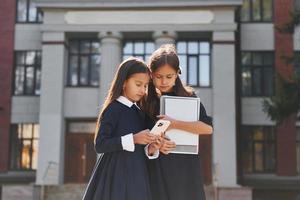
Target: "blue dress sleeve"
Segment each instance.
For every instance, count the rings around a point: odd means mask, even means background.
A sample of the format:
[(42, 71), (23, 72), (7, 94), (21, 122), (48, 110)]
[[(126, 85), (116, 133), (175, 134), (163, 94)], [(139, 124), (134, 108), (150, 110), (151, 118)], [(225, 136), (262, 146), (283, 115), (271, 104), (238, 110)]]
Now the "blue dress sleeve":
[(110, 105), (104, 112), (102, 118), (100, 122), (100, 126), (98, 132), (95, 142), (95, 149), (97, 153), (105, 153), (117, 151), (122, 151), (123, 149), (122, 145), (121, 138), (120, 136), (117, 136), (113, 133), (117, 130), (116, 129), (119, 117), (119, 113), (117, 109), (111, 108), (114, 107)]
[(200, 104), (200, 118), (199, 120), (211, 126), (213, 126), (212, 121), (212, 117), (208, 116), (205, 109), (204, 105), (201, 103)]

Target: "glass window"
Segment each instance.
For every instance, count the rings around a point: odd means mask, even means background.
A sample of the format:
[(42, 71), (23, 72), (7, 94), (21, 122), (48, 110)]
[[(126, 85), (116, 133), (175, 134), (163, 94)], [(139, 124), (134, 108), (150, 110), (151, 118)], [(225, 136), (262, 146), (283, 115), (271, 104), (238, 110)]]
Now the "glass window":
[(243, 96), (270, 96), (274, 94), (274, 78), (275, 80), (274, 73), (274, 53), (270, 52), (242, 52), (241, 59), (241, 74), (242, 86), (241, 90)]
[(244, 22), (271, 22), (273, 17), (273, 1), (271, 0), (244, 0), (243, 3), (241, 11), (241, 21)]
[(211, 52), (210, 47), (210, 43), (207, 41), (178, 41), (176, 45), (179, 58), (181, 71), (182, 73), (180, 77), (183, 83), (187, 85), (199, 87), (211, 87), (210, 78), (210, 54)]
[(87, 86), (91, 87), (95, 86), (95, 87), (99, 85), (99, 74), (101, 57), (100, 54), (100, 43), (95, 39), (74, 39), (69, 41), (69, 62), (68, 67), (69, 65), (68, 72), (68, 86)]
[(132, 56), (141, 59), (146, 62), (148, 63), (151, 55), (154, 51), (155, 50), (155, 46), (154, 42), (145, 40), (127, 40), (129, 41), (125, 41), (123, 45), (123, 60), (128, 58)]
[(241, 146), (243, 171), (245, 173), (275, 173), (276, 167), (276, 147), (275, 132), (275, 128), (270, 126), (247, 126), (243, 125), (241, 131), (242, 129), (242, 141)]
[(37, 162), (39, 131), (39, 125), (37, 124), (13, 124), (11, 130), (12, 130), (11, 135), (11, 161), (10, 165), (12, 170), (36, 170), (37, 168)]
[(36, 5), (36, 4), (38, 0), (17, 0), (17, 16), (16, 18), (17, 22), (24, 23), (38, 23), (42, 22), (42, 15), (41, 11), (37, 10)]
[(16, 51), (15, 54), (15, 64), (14, 85), (14, 95), (39, 95), (40, 93), (41, 77), (41, 52), (39, 51)]

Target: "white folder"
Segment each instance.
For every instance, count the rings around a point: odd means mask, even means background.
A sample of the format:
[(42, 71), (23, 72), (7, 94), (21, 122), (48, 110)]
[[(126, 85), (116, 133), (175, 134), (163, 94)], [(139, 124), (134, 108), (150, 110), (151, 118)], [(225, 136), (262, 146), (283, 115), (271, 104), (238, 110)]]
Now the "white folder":
[[(191, 97), (187, 97), (167, 96), (165, 95), (160, 97), (160, 114), (166, 115), (174, 119), (182, 121), (199, 121), (200, 102), (200, 98)], [(166, 136), (172, 141), (176, 142), (176, 148), (170, 153), (185, 154), (198, 154), (199, 136), (195, 134), (185, 131), (177, 129), (172, 129), (166, 132)]]

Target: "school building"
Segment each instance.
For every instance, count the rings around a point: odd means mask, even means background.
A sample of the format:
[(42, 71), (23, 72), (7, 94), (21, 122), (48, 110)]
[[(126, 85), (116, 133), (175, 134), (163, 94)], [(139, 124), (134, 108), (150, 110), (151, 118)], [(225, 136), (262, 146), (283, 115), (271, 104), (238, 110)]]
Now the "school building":
[[(213, 136), (200, 136), (200, 150), (206, 187), (207, 199), (250, 200), (293, 200), (300, 199), (300, 121), (297, 121), (297, 130), (287, 128), (284, 135), (276, 135), (274, 124), (263, 111), (262, 100), (274, 94), (274, 74), (276, 69), (283, 68), (278, 60), (282, 55), (280, 48), (300, 56), (300, 28), (296, 27), (294, 33), (287, 36), (277, 32), (275, 27), (287, 21), (290, 13), (300, 9), (300, 0), (153, 0), (149, 1), (141, 0), (2, 0), (0, 6), (0, 186), (0, 196), (3, 200), (20, 199), (80, 199), (94, 164), (96, 157), (93, 147), (93, 134), (97, 115), (118, 66), (122, 59), (132, 56), (137, 56), (147, 61), (152, 52), (161, 45), (167, 43), (175, 44), (179, 55), (182, 72), (181, 78), (188, 85), (193, 86), (208, 112), (213, 118), (214, 129)], [(295, 62), (294, 69), (298, 71), (299, 67)]]

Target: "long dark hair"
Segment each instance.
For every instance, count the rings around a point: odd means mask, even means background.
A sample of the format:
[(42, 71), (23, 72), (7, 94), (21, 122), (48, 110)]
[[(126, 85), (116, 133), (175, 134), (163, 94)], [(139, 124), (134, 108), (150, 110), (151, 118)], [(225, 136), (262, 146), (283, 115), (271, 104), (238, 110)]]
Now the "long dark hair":
[[(153, 73), (154, 72), (161, 67), (167, 65), (171, 66), (178, 74), (182, 74), (179, 65), (179, 59), (174, 45), (170, 44), (165, 44), (167, 45), (163, 45), (154, 52), (153, 53), (150, 58), (149, 67), (151, 72)], [(154, 84), (152, 79), (151, 79), (148, 86), (148, 93), (146, 97), (144, 99), (142, 103), (142, 108), (148, 113), (151, 118), (155, 120), (156, 116), (159, 112), (159, 98), (161, 95), (160, 91), (157, 90)], [(172, 92), (177, 96), (182, 96), (186, 97), (193, 96), (194, 92), (192, 88), (184, 86), (179, 76), (177, 76)]]
[(110, 88), (107, 95), (101, 110), (98, 116), (95, 133), (95, 139), (96, 139), (98, 132), (99, 129), (101, 124), (100, 124), (102, 117), (103, 114), (109, 105), (120, 96), (122, 95), (123, 90), (123, 86), (126, 80), (128, 80), (133, 74), (140, 73), (145, 73), (149, 74), (150, 73), (149, 69), (145, 63), (141, 60), (137, 58), (133, 57), (130, 57), (122, 62), (119, 66), (116, 74), (113, 80)]

